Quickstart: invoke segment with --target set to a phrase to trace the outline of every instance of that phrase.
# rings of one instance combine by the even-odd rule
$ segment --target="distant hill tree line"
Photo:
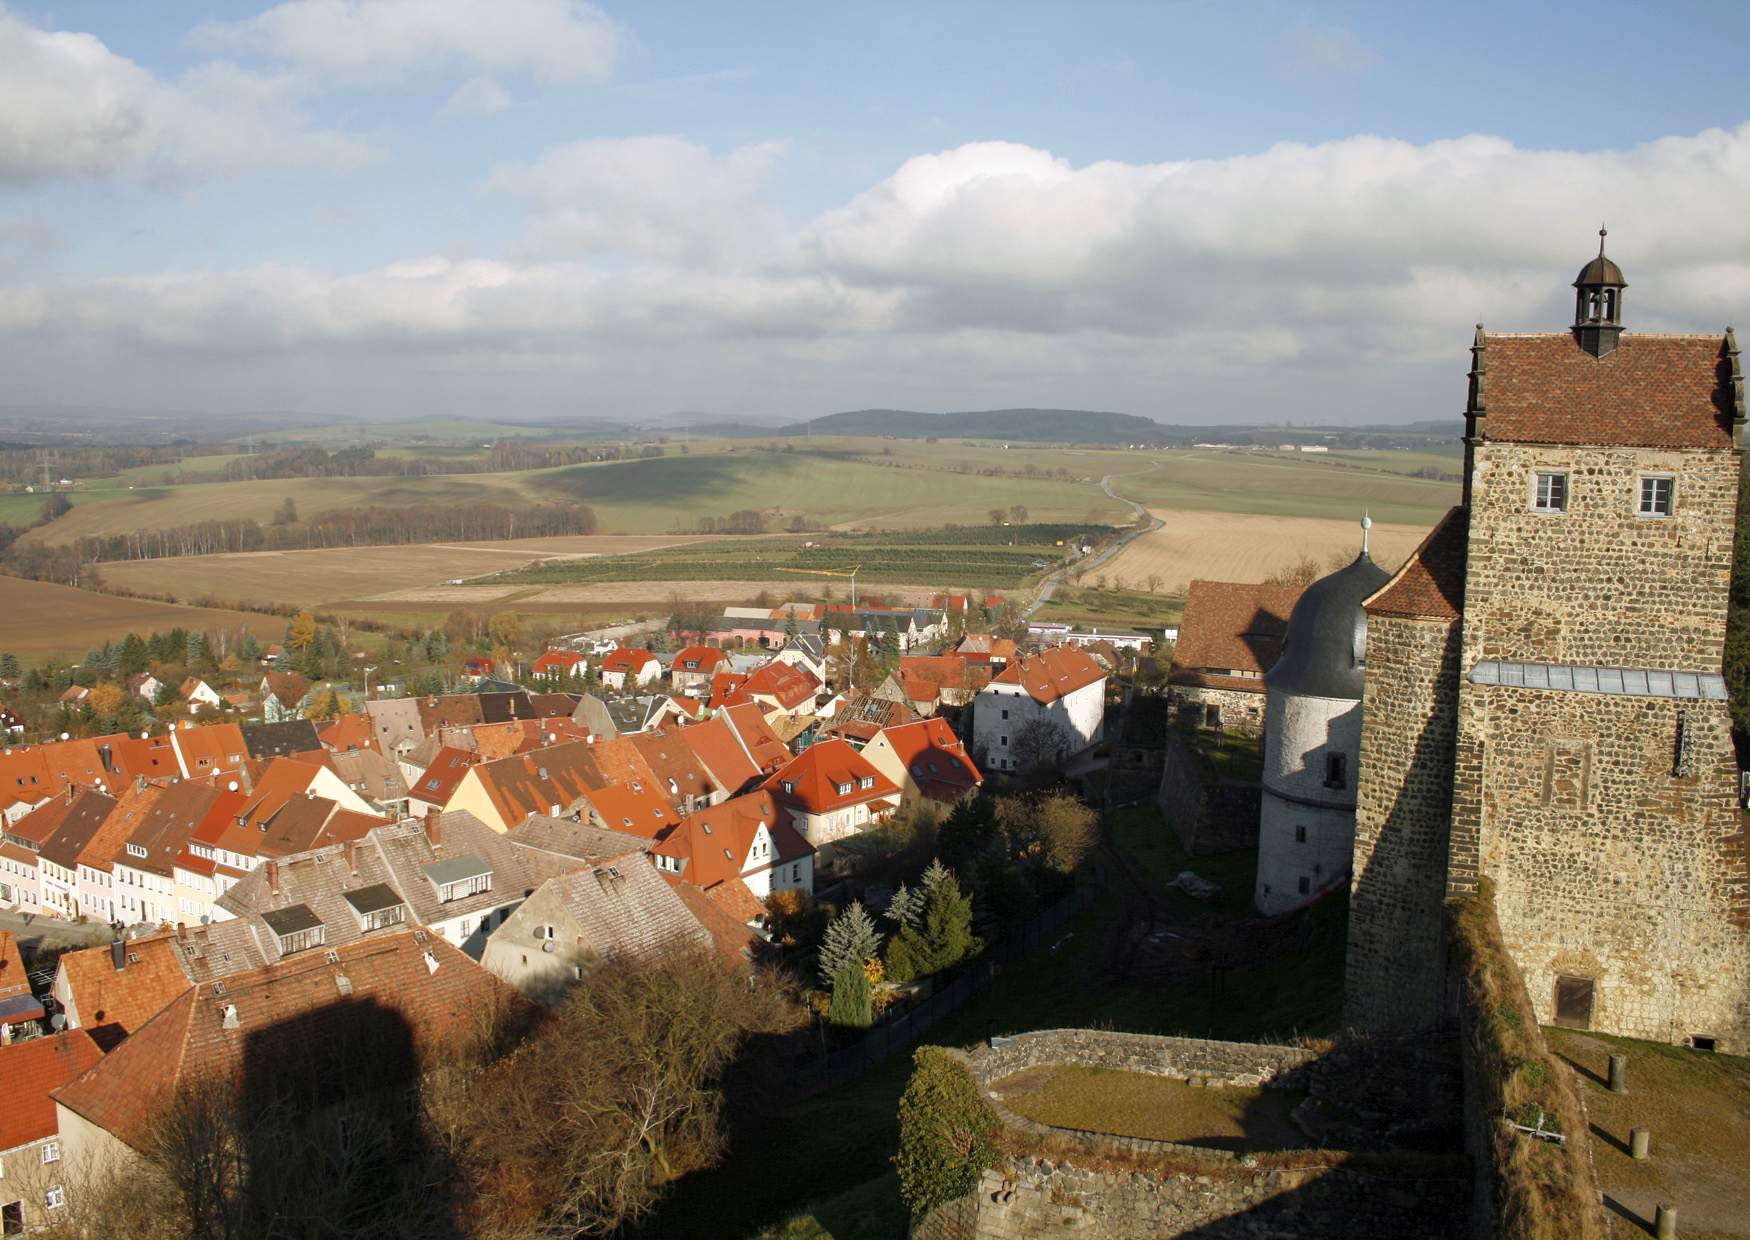
[[[206,520],[175,527],[84,537],[60,545],[17,541],[20,530],[0,527],[0,567],[17,576],[76,584],[83,564],[247,551],[407,544],[438,541],[485,541],[594,533],[598,527],[594,511],[586,505],[563,503],[516,508],[483,504],[361,508],[324,511],[301,523],[261,524],[253,519]]]
[[[42,481],[45,451],[50,474],[55,478],[86,478],[112,475],[122,470],[147,465],[174,464],[189,453],[186,446],[162,445],[158,446],[122,445],[95,447],[8,448],[0,452],[0,482],[18,485],[34,484]]]

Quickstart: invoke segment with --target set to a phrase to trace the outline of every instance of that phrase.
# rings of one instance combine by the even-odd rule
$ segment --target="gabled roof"
[[[443,726],[462,726],[484,722],[479,696],[470,693],[439,696],[430,696],[414,699],[422,730],[428,734]]]
[[[65,869],[73,869],[86,858],[87,850],[99,837],[118,803],[115,798],[94,791],[81,791],[65,810],[52,834],[41,842],[39,852],[41,856]],[[50,807],[45,806],[29,815],[12,829],[12,834],[27,835],[19,827]]]
[[[350,712],[316,725],[319,740],[325,748],[339,752],[376,748],[376,734],[369,718],[356,712]]]
[[[641,784],[635,785],[629,780],[589,791],[589,802],[604,826],[611,830],[656,838],[676,826],[682,820],[663,790]]]
[[[105,739],[110,749],[110,762],[117,775],[125,779],[144,778],[151,780],[181,779],[182,772],[170,736],[166,734],[152,737],[120,736]]]
[[[427,1052],[471,1029],[482,1011],[525,1008],[524,1000],[442,938],[420,929],[343,945],[330,963],[325,952],[302,953],[281,963],[191,988],[86,1072],[53,1094],[58,1103],[139,1149],[145,1142],[150,1121],[180,1088],[208,1073],[222,1080],[239,1080],[245,1063],[295,1068],[309,1062],[308,1046],[365,1038],[384,1027],[369,1015],[386,1010],[395,1014],[395,1039],[409,1038],[413,1052]],[[408,1049],[404,1044],[365,1048],[365,1054]],[[384,1072],[412,1071],[413,1065],[384,1064]]]
[[[649,650],[642,648],[629,648],[621,646],[612,651],[603,658],[601,668],[602,672],[628,672],[636,674],[649,664],[659,662]]]
[[[532,752],[477,765],[474,769],[475,776],[507,827],[515,825],[531,814],[551,814],[555,804],[564,810],[589,793],[591,767],[586,752],[589,746],[581,742],[570,742]]]
[[[569,718],[576,710],[580,700],[580,695],[562,692],[530,692],[527,696],[537,719]]]
[[[934,717],[884,729],[882,734],[925,797],[943,803],[953,803],[979,786],[982,776],[966,751],[965,746],[944,719]]]
[[[381,804],[399,801],[409,796],[409,789],[398,763],[385,757],[373,748],[331,753],[324,755],[324,762],[344,783],[369,801]]]
[[[1090,655],[1074,647],[1060,646],[1043,651],[1035,656],[1010,663],[992,683],[1018,684],[1039,703],[1049,703],[1105,679],[1107,673]]]
[[[1304,587],[1251,583],[1239,583],[1193,580],[1189,586],[1172,663],[1172,677],[1176,683],[1238,688],[1262,693],[1261,683],[1222,674],[1229,669],[1261,675],[1271,669],[1281,655],[1289,617]]]
[[[189,779],[200,778],[221,773],[231,773],[240,770],[249,753],[241,728],[237,723],[215,723],[193,728],[180,728],[176,734],[176,744],[182,755]]]
[[[1477,431],[1488,440],[1526,443],[1730,449],[1736,399],[1724,334],[1678,335],[1623,333],[1616,349],[1598,358],[1581,346],[1572,332],[1521,334],[1480,333],[1484,414],[1476,419]]]
[[[741,692],[743,686],[749,678],[750,673],[738,673],[731,671],[719,671],[711,676],[708,703],[713,710],[735,703],[747,701]]]
[[[670,668],[671,673],[685,672],[711,674],[718,665],[729,661],[728,653],[714,646],[696,645],[683,648],[674,655]]]
[[[0,1109],[0,1152],[55,1137],[58,1132],[56,1109],[50,1094],[96,1065],[104,1053],[84,1030],[70,1030],[0,1048],[0,1097],[7,1101]]]
[[[482,723],[495,723],[536,718],[536,713],[526,693],[519,688],[514,691],[482,692],[477,695]]]
[[[294,706],[303,701],[311,688],[310,682],[298,671],[273,671],[265,674],[262,681],[264,692],[273,696],[284,706]]]
[[[10,931],[0,931],[0,1000],[20,994],[30,995],[31,988],[15,935]]]
[[[313,722],[308,720],[289,720],[276,723],[247,724],[242,727],[242,734],[249,757],[260,760],[309,751],[322,747]]]
[[[477,756],[464,749],[444,745],[409,790],[411,796],[425,802],[442,806],[447,804],[471,767],[477,764]]]
[[[899,793],[898,787],[842,739],[821,741],[806,749],[765,781],[762,787],[783,802],[795,805],[813,815],[881,798],[892,798]],[[861,786],[864,780],[871,782],[868,788]]]
[[[791,751],[774,732],[757,706],[750,703],[726,707],[707,720],[684,729],[678,734],[698,757],[719,785],[732,793],[737,793],[791,759]]]
[[[135,940],[123,940],[122,969],[115,968],[113,944],[64,953],[57,965],[57,982],[67,988],[80,1023],[106,1051],[113,1048],[123,1038],[137,1030],[193,984],[181,961],[174,933],[166,933]]]
[[[730,705],[759,698],[771,698],[785,711],[794,711],[812,702],[818,693],[821,682],[807,666],[779,661],[774,659],[752,672],[741,685],[722,705]]]
[[[601,957],[646,954],[678,940],[710,946],[710,935],[642,853],[633,853],[547,880],[538,890],[552,890],[576,923],[585,947]],[[505,926],[494,934],[506,934]]]
[[[187,781],[159,789],[156,797],[135,820],[135,824],[124,843],[145,851],[144,857],[125,851],[117,855],[118,860],[133,868],[168,877],[199,825],[222,794],[210,783]]]
[[[658,729],[630,736],[597,748],[604,749],[620,743],[628,744],[638,753],[657,781],[657,791],[677,803],[696,798],[707,798],[723,790],[684,739],[683,729]]]
[[[548,649],[531,663],[531,671],[537,675],[567,675],[575,668],[587,664],[587,658],[581,653],[573,650],[559,649]]]
[[[505,838],[517,847],[592,862],[623,856],[646,846],[648,841],[641,837],[601,828],[585,823],[535,814],[507,832]]]
[[[744,871],[753,872],[797,861],[816,851],[777,810],[772,794],[761,790],[691,814],[650,849],[652,855],[673,858],[681,864],[678,879],[705,889],[727,881],[739,881]],[[773,844],[772,856],[750,859],[750,852],[763,827]]]
[[[842,737],[865,744],[884,728],[917,720],[919,716],[906,702],[856,691],[849,695],[834,716],[827,730],[832,735]]]
[[[1462,614],[1467,560],[1468,512],[1462,507],[1453,507],[1390,580],[1362,604],[1367,613],[1373,615],[1454,621]]]

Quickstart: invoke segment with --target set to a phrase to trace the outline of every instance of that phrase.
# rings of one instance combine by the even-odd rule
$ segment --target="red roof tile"
[[[102,1051],[83,1030],[71,1030],[0,1048],[0,1096],[7,1103],[0,1107],[0,1151],[55,1137],[58,1131],[55,1103],[49,1094],[85,1072],[102,1059]]]
[[[59,959],[56,990],[65,989],[80,1023],[107,1050],[150,1020],[192,985],[176,954],[178,947],[174,931],[159,935],[126,942],[122,970],[116,970],[110,944],[66,953]]]
[[[833,738],[811,746],[767,779],[762,787],[781,800],[799,806],[807,813],[818,814],[877,799],[897,797],[899,789],[845,741]],[[869,780],[870,787],[863,787],[863,780]]]
[[[952,803],[977,788],[983,777],[966,751],[965,746],[945,720],[937,717],[883,729],[882,734],[925,797],[943,803]]]
[[[1533,443],[1731,449],[1732,443],[1733,397],[1724,335],[1658,335],[1625,333],[1613,352],[1597,358],[1580,346],[1571,332],[1539,334],[1484,334],[1484,415],[1477,420],[1478,432],[1488,440]]]
[[[1037,702],[1049,703],[1105,678],[1107,673],[1092,657],[1076,647],[1059,646],[1041,652],[1033,657],[1010,663],[994,682],[1021,685]]]
[[[0,931],[0,998],[31,993],[31,988],[14,934],[9,931]]]
[[[1304,587],[1194,580],[1189,585],[1172,663],[1172,674],[1177,683],[1195,683],[1189,678],[1209,675],[1208,669],[1234,670],[1262,674],[1269,671],[1280,656],[1289,616]],[[1222,681],[1238,681],[1235,686],[1262,693],[1262,682],[1221,676]]]
[[[658,661],[648,649],[619,647],[604,657],[600,669],[605,672],[627,672],[637,675],[647,664]]]
[[[1453,621],[1462,615],[1467,556],[1468,514],[1463,507],[1453,507],[1390,580],[1363,603],[1367,614]]]

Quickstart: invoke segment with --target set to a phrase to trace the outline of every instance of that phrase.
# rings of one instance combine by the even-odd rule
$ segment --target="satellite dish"
[[[70,735],[67,731],[60,734],[60,741],[66,741],[70,739]]]
[[[149,735],[150,735],[148,730],[142,730],[140,737],[143,740],[149,739]]]
[[[66,1023],[66,1017],[64,1013],[57,1012],[49,1017],[49,1022],[51,1030],[58,1032],[64,1028]]]
[[[234,792],[238,791],[238,784],[236,780],[232,780],[227,782],[227,787],[229,791]]]

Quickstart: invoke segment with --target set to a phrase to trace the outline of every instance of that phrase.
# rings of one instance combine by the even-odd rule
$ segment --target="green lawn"
[[[1042,622],[1060,622],[1095,627],[1149,630],[1176,625],[1182,617],[1184,602],[1183,596],[1120,589],[1098,590],[1065,584],[1058,589],[1051,600],[1032,617]]]
[[[1290,1121],[1290,1113],[1305,1096],[1304,1090],[1194,1087],[1185,1081],[1141,1073],[1068,1065],[1052,1065],[1024,1070],[994,1083],[993,1091],[1014,1113],[1050,1126],[1236,1151],[1303,1148],[1307,1143],[1304,1134]]]
[[[1166,896],[1180,911],[1189,912],[1208,907],[1233,919],[1250,915],[1257,863],[1257,850],[1247,849],[1196,856],[1186,854],[1172,825],[1156,810],[1139,806],[1119,811],[1108,819],[1115,843],[1144,867],[1159,888],[1163,888],[1186,869],[1221,886],[1222,894],[1209,902],[1198,901],[1176,890]]]
[[[1218,777],[1254,783],[1261,778],[1263,759],[1263,737],[1259,734],[1237,729],[1218,730],[1198,727],[1183,727],[1178,734]]]

